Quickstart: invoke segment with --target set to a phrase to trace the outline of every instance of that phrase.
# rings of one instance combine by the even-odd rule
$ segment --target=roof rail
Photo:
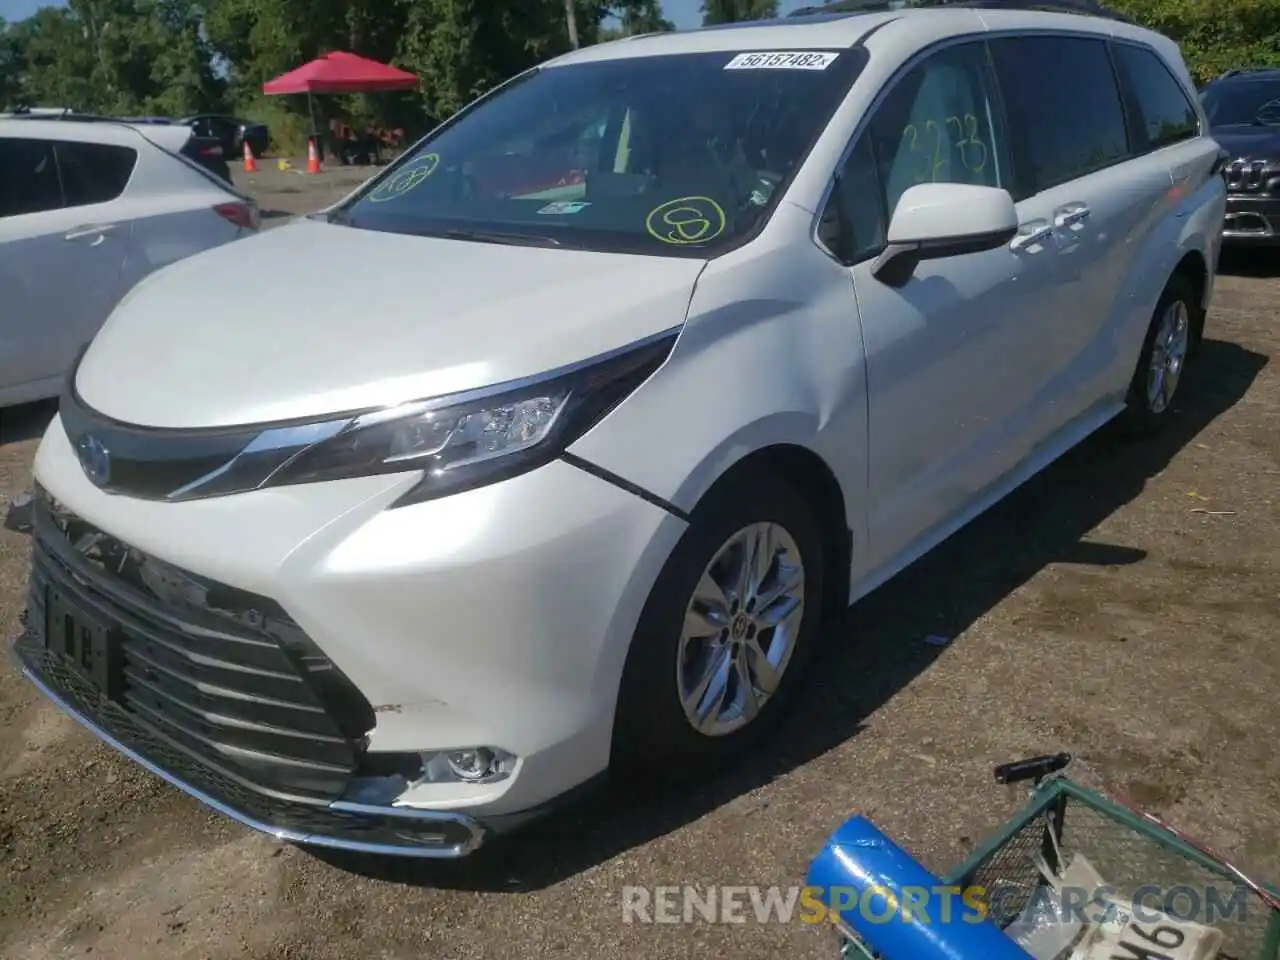
[[[847,13],[851,14],[869,12],[881,12],[897,9],[906,5],[905,0],[831,0],[829,2],[815,6],[803,7],[795,10],[788,14],[788,18]]]
[[[1255,74],[1280,74],[1280,67],[1264,67],[1255,67],[1235,68],[1227,70],[1218,77],[1219,80],[1224,79]]]
[[[802,8],[790,13],[791,17],[825,14],[880,12],[910,9],[949,7],[1038,11],[1068,13],[1106,18],[1127,23],[1131,22],[1127,17],[1105,7],[1097,0],[834,0],[820,5]]]

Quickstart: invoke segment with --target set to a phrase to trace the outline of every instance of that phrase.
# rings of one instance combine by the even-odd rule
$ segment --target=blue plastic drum
[[[820,889],[820,899],[865,945],[887,960],[1030,960],[1030,956],[990,921],[974,901],[966,899],[956,888],[948,888],[865,818],[858,816],[842,825],[811,864],[807,884]]]

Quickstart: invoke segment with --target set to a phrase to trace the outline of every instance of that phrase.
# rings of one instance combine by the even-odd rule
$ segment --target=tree
[[[14,29],[0,16],[0,109],[16,106],[22,94],[23,54]]]
[[[14,99],[32,105],[93,109],[96,105],[93,77],[95,66],[92,50],[86,41],[84,31],[72,12],[65,8],[44,7],[31,17],[8,28],[6,35],[19,53],[22,66],[20,90]]]
[[[1207,81],[1228,69],[1255,66],[1280,66],[1280,0],[1103,0],[1104,4],[1140,24],[1166,34],[1178,42],[1190,71],[1197,82]]]
[[[342,0],[204,0],[204,28],[212,47],[230,66],[233,95],[240,101],[259,95],[263,83],[329,50],[353,48],[353,33],[360,43],[355,52],[369,56],[377,21],[371,16],[369,3],[357,4]],[[381,19],[391,21],[392,29],[403,25],[398,5],[384,1],[387,15]],[[395,52],[395,44],[392,40],[387,56]]]
[[[611,5],[611,12],[619,19],[621,35],[628,36],[649,33],[674,31],[675,25],[664,17],[661,3],[657,0],[622,0]]]
[[[325,52],[342,49],[413,70],[422,80],[420,92],[403,96],[316,98],[317,109],[355,115],[392,114],[405,126],[416,126],[424,111],[431,119],[444,119],[493,86],[555,55],[605,39],[615,29],[628,35],[674,29],[663,16],[660,0],[221,0],[67,0],[64,7],[45,7],[20,24],[0,25],[0,99],[107,113],[181,115],[228,107],[271,122],[273,130],[297,141],[307,120],[305,98],[262,98],[261,84]],[[776,0],[736,0],[728,14],[736,18],[776,15]]]
[[[225,87],[211,68],[211,53],[201,33],[199,8],[194,0],[71,0],[66,8],[45,7],[29,18],[5,29],[0,43],[0,75],[0,99],[114,114],[176,114],[220,107]]]
[[[703,25],[712,25],[773,18],[778,17],[778,0],[702,0]]]
[[[577,14],[575,0],[565,0],[565,13],[567,24],[567,29],[570,45],[573,49],[578,49],[580,45],[577,23]]]
[[[432,116],[443,120],[493,86],[553,56],[571,49],[563,0],[522,0],[517,4],[500,4],[485,0],[404,0],[409,13],[398,59],[421,78],[425,105]],[[593,42],[605,13],[599,4],[578,1],[576,20],[581,44]]]

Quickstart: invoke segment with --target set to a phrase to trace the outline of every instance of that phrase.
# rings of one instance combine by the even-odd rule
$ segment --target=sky
[[[47,0],[0,0],[0,16],[10,23],[27,17],[40,7],[46,5]]]
[[[702,0],[663,0],[664,14],[680,28],[696,27],[701,21],[700,9]],[[29,16],[39,7],[49,5],[48,0],[0,0],[0,16],[9,22],[13,22]],[[794,9],[817,0],[781,0],[780,11],[784,15]]]

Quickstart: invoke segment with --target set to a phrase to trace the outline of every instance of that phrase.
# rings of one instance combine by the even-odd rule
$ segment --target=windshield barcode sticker
[[[834,52],[799,51],[779,52],[762,51],[738,54],[723,68],[727,70],[764,69],[783,69],[826,70],[840,55]]]

